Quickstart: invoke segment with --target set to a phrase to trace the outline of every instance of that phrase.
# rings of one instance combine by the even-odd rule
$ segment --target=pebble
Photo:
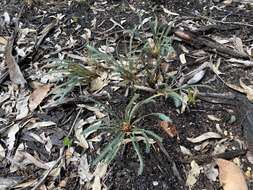
[[[159,182],[158,184],[158,181],[153,181],[153,186],[158,186]]]

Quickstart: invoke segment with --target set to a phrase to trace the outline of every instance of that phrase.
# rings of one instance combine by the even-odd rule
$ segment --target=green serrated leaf
[[[136,139],[135,135],[131,135],[131,141],[133,145],[134,149],[137,154],[140,165],[138,171],[138,175],[141,175],[143,173],[144,163],[143,158],[141,153],[140,148]]]
[[[149,130],[142,129],[138,128],[135,128],[135,131],[142,131],[148,135],[149,135],[156,140],[158,140],[160,142],[164,141],[163,140],[163,138],[153,132]]]
[[[123,133],[119,133],[110,143],[106,145],[106,146],[102,151],[98,157],[94,160],[93,165],[95,165],[99,162],[106,159],[106,157],[110,158],[115,151],[115,148],[118,149],[118,147],[122,142],[124,135]],[[108,162],[111,160],[105,160]],[[109,155],[109,156],[107,155],[108,153]]]
[[[130,114],[133,108],[135,102],[139,97],[140,95],[139,94],[135,94],[131,99],[129,103],[126,107],[125,112],[125,121],[128,121],[129,123],[130,118]]]
[[[150,145],[148,136],[146,135],[147,134],[142,131],[140,131],[142,135],[145,139],[145,144],[146,148],[145,149],[146,153],[150,153]]]

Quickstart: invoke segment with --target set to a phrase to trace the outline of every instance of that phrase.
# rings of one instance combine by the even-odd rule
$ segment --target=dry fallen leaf
[[[106,171],[107,171],[108,164],[104,163],[99,163],[96,167],[95,172],[93,173],[94,179],[94,181],[92,185],[92,190],[101,190],[102,188],[102,184],[100,183],[102,183],[101,179],[106,175]]]
[[[7,43],[7,41],[4,37],[0,36],[0,44],[6,45]]]
[[[25,87],[26,81],[24,78],[24,77],[13,55],[12,56],[13,42],[14,41],[13,37],[12,37],[8,39],[5,51],[5,63],[8,68],[9,73],[11,81],[16,84],[21,85],[22,88]]]
[[[29,93],[25,91],[21,92],[20,92],[17,99],[16,106],[17,113],[16,118],[17,120],[25,118],[28,114],[29,113],[28,102],[29,97]]]
[[[208,119],[212,121],[220,121],[222,120],[214,115],[207,115]]]
[[[37,179],[29,179],[29,180],[18,184],[13,187],[13,188],[18,189],[26,189],[33,186],[33,183],[34,185],[37,181]]]
[[[5,150],[1,144],[0,145],[0,161],[2,161],[5,157]]]
[[[6,141],[8,149],[8,150],[12,150],[14,147],[14,146],[16,139],[16,135],[20,129],[20,127],[18,123],[16,124],[15,124],[9,128],[7,141]]]
[[[193,160],[191,163],[191,169],[188,174],[186,182],[186,186],[190,187],[190,188],[194,186],[194,185],[197,181],[198,178],[200,174],[201,169],[197,163]]]
[[[22,178],[12,177],[0,177],[0,188],[1,190],[5,190],[9,189],[21,181],[22,181]]]
[[[248,188],[243,174],[239,167],[233,163],[233,162],[222,159],[217,159],[216,162],[219,167],[219,177],[220,183],[223,187],[224,190],[248,190]]]
[[[205,75],[206,71],[207,70],[201,70],[195,74],[192,78],[187,81],[187,84],[192,85],[190,84],[195,84],[201,81]]]
[[[187,140],[193,143],[197,143],[210,139],[217,139],[222,138],[220,134],[213,132],[207,132],[197,137],[193,138],[187,138]]]
[[[84,155],[80,157],[78,169],[78,173],[80,178],[80,182],[81,184],[85,184],[85,182],[90,182],[93,178],[93,176],[91,172],[90,171],[90,166],[88,162],[88,159],[86,154],[84,154]]]
[[[234,45],[236,50],[241,53],[245,53],[243,54],[247,53],[244,51],[243,44],[242,40],[238,37],[234,37],[233,40]]]
[[[185,56],[185,54],[180,54],[179,57],[180,61],[183,65],[187,63]]]
[[[75,136],[77,140],[77,144],[83,148],[84,148],[84,150],[88,149],[89,147],[89,145],[84,135],[83,131],[83,127],[85,124],[85,122],[82,118],[81,120],[77,122],[75,126],[74,125]]]
[[[101,77],[99,77],[91,81],[90,86],[90,90],[93,92],[99,90],[100,90],[104,87],[105,83]]]
[[[46,84],[48,85],[44,85],[39,87],[33,91],[29,98],[29,107],[31,111],[34,111],[37,107],[43,100],[47,95],[52,86],[51,84]]]

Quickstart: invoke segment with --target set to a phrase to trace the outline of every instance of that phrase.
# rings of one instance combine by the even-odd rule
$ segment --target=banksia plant
[[[151,113],[141,116],[137,115],[137,113],[143,105],[148,104],[154,102],[156,97],[161,96],[161,94],[157,94],[150,97],[142,101],[136,102],[140,95],[136,94],[131,99],[129,103],[125,109],[124,116],[122,117],[117,116],[113,111],[106,107],[106,109],[110,118],[109,122],[101,120],[90,126],[84,130],[84,134],[87,138],[87,135],[95,132],[99,130],[105,132],[103,131],[111,132],[112,138],[103,149],[100,153],[100,155],[95,159],[94,164],[102,161],[103,162],[110,163],[116,156],[122,145],[132,142],[131,143],[138,157],[140,165],[138,171],[138,175],[141,175],[143,171],[144,165],[143,157],[142,152],[140,148],[140,143],[144,142],[146,148],[145,149],[148,154],[150,150],[150,140],[162,142],[162,138],[151,130],[146,129],[139,125],[139,122],[147,117],[154,116],[164,121],[171,121],[169,117],[162,113]]]

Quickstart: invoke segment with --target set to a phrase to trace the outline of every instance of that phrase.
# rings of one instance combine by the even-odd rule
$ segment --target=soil
[[[179,136],[171,138],[159,127],[159,123],[154,117],[144,121],[141,125],[159,134],[164,140],[163,144],[168,153],[169,157],[164,154],[158,144],[154,144],[150,154],[144,154],[144,173],[138,177],[137,172],[139,163],[135,153],[131,146],[126,146],[112,164],[103,182],[110,190],[153,190],[184,190],[189,188],[184,185],[190,168],[190,162],[180,150],[180,145],[188,148],[194,156],[211,155],[214,149],[214,140],[201,152],[194,149],[196,144],[189,143],[187,137],[195,137],[209,131],[215,132],[218,124],[223,131],[227,131],[228,136],[223,134],[224,138],[234,137],[230,141],[230,149],[236,149],[240,148],[234,139],[246,140],[243,137],[241,123],[244,115],[240,114],[240,108],[231,104],[216,104],[198,99],[195,104],[188,107],[184,113],[180,113],[171,100],[161,98],[154,104],[148,105],[140,112],[144,114],[155,112],[161,112],[170,116]],[[118,24],[123,19],[125,29],[132,29],[139,20],[138,16],[130,7],[141,10],[146,17],[155,15],[160,19],[169,19],[162,9],[161,5],[170,11],[179,14],[184,18],[181,22],[177,21],[178,27],[188,20],[185,18],[193,19],[201,15],[221,21],[225,16],[227,22],[246,22],[252,25],[253,12],[249,9],[240,10],[241,3],[233,3],[225,7],[222,1],[182,0],[148,0],[142,1],[128,0],[114,0],[102,1],[86,0],[72,3],[68,6],[68,1],[56,0],[45,2],[37,0],[29,7],[25,7],[25,12],[20,19],[24,28],[40,29],[51,22],[53,17],[64,15],[58,29],[62,31],[62,35],[45,42],[42,47],[42,54],[37,60],[42,64],[46,54],[54,52],[53,44],[59,44],[64,48],[69,35],[79,42],[70,51],[80,55],[84,53],[83,46],[85,42],[80,36],[85,32],[85,28],[92,28],[91,42],[98,47],[109,39],[122,34],[116,33],[122,29],[118,27],[108,31],[113,25],[109,18],[113,18]],[[54,135],[64,137],[67,133],[78,112],[76,104],[72,104],[54,108],[43,113],[35,113],[38,121],[54,121],[58,127],[46,130],[40,129],[47,135]],[[252,42],[253,27],[231,24],[217,23],[217,28],[200,35],[213,36],[218,36],[222,38],[231,38],[235,36],[241,39],[248,48]],[[222,57],[220,71],[225,75],[221,75],[224,81],[234,84],[242,77],[253,81],[252,68],[234,67]],[[58,146],[53,147],[51,154],[47,153],[40,143],[33,142],[21,132],[19,142],[27,142],[27,151],[32,153],[35,148],[39,153],[38,157],[45,162],[57,159],[62,143],[58,142]],[[62,171],[59,177],[54,180],[57,185],[62,179],[69,178],[66,185],[65,189],[86,189],[79,184],[79,177],[76,173],[78,167],[71,164]],[[223,93],[231,91],[223,82],[215,78],[212,71],[208,70],[201,83],[207,85],[211,88],[199,87],[200,92],[213,92],[210,88],[215,89],[215,93]],[[200,65],[196,60],[194,54],[198,49],[187,44],[176,41],[173,45],[179,56],[182,51],[182,44],[191,52],[186,55],[187,63],[184,67],[184,73],[191,71]],[[110,92],[109,105],[121,115],[129,100],[124,95],[126,89],[123,88],[115,92]],[[9,165],[3,162],[0,166],[0,176],[5,177],[16,176],[36,178],[42,175],[42,171],[30,166],[18,173],[9,174]],[[14,0],[1,0],[0,14],[6,11],[11,15],[16,15],[22,6],[24,1]],[[211,190],[218,190],[220,186],[218,181],[212,183],[202,172],[192,190],[206,189]],[[244,155],[239,157],[242,161],[242,167],[244,171],[251,166]],[[208,115],[215,115],[221,121],[213,121],[208,119]],[[178,57],[171,70],[178,69],[180,64]],[[198,22],[200,27],[208,24],[208,20],[203,19]],[[1,28],[0,36],[9,35],[9,31]],[[89,111],[82,113],[81,118],[86,118],[92,115]],[[178,171],[178,176],[174,173],[172,163],[175,163]],[[33,71],[27,69],[24,77],[28,78]],[[236,121],[230,124],[231,115],[236,116]],[[214,61],[218,60],[219,56],[211,52]],[[144,97],[149,97],[151,93],[145,93],[138,91]],[[253,189],[252,179],[248,181],[249,189]],[[76,147],[77,152],[80,148],[79,154],[84,152],[80,147]],[[89,160],[95,155],[95,151],[88,151],[92,155]],[[77,96],[78,88],[71,96]],[[100,146],[105,146],[106,142],[100,142]],[[74,29],[80,24],[80,30]],[[92,26],[96,20],[96,27]],[[27,67],[32,68],[32,63]],[[135,92],[130,90],[130,95]]]

